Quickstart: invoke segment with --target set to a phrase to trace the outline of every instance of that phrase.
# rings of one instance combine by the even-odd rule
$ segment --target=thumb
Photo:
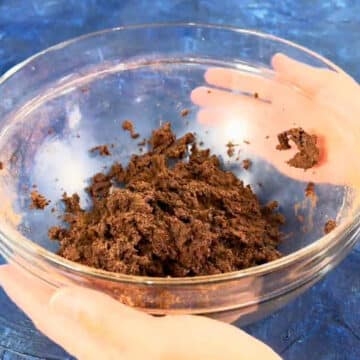
[[[62,288],[55,292],[50,300],[50,306],[57,311],[62,313],[67,316],[72,317],[85,317],[94,322],[100,322],[109,320],[109,318],[114,319],[121,319],[122,321],[125,319],[136,320],[138,319],[143,320],[151,317],[141,312],[126,306],[117,301],[111,297],[103,293],[83,287],[71,286],[73,287],[68,287]]]
[[[58,290],[52,297],[50,301],[50,308],[58,314],[74,321],[85,329],[88,333],[104,342],[120,349],[125,352],[131,349],[136,349],[139,343],[139,339],[149,339],[149,333],[155,337],[157,325],[154,318],[146,314],[126,306],[107,295],[100,292],[80,287],[69,287]]]

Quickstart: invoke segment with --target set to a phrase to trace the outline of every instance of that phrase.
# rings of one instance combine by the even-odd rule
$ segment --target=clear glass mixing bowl
[[[9,262],[16,262],[50,287],[58,287],[73,283],[104,291],[120,301],[153,314],[203,314],[228,321],[239,319],[241,325],[259,319],[290,301],[327,273],[350,251],[355,242],[359,226],[358,207],[353,190],[344,186],[317,185],[318,202],[315,207],[304,196],[305,182],[297,181],[280,174],[272,165],[251,153],[251,145],[242,144],[241,151],[253,160],[251,171],[246,171],[233,160],[226,158],[226,143],[230,140],[247,139],[246,131],[223,127],[207,128],[196,120],[197,108],[191,101],[190,94],[193,89],[205,84],[204,73],[208,68],[223,67],[258,76],[272,78],[271,59],[274,54],[280,52],[308,64],[342,73],[338,67],[315,53],[282,39],[251,31],[210,25],[179,24],[175,25],[149,25],[111,29],[91,34],[57,45],[34,56],[10,70],[0,80],[0,115],[1,123],[0,152],[4,167],[0,175],[0,252]],[[63,192],[78,192],[85,200],[84,188],[89,177],[117,159],[124,163],[128,161],[131,154],[138,151],[136,144],[121,128],[121,121],[131,118],[142,137],[146,137],[164,121],[170,121],[177,136],[189,131],[195,131],[203,142],[226,160],[224,164],[253,187],[262,202],[277,198],[282,213],[288,218],[284,230],[288,235],[280,247],[285,256],[273,262],[241,271],[219,275],[185,278],[149,278],[111,273],[83,266],[66,260],[56,255],[57,244],[48,239],[47,231],[50,226],[60,222],[56,212],[50,212],[53,205],[60,207],[58,200]],[[29,210],[29,193],[33,183],[53,203],[43,211]],[[104,158],[90,156],[88,150],[92,147],[104,143],[117,145],[112,150],[113,156]],[[330,234],[323,236],[324,221],[336,217],[339,226]],[[187,117],[181,117],[180,113],[183,108],[192,110]],[[302,222],[294,209],[295,204],[301,208]],[[288,86],[289,98],[297,90]],[[251,142],[264,141],[253,136]]]

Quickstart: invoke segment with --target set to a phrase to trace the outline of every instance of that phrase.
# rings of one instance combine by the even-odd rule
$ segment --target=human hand
[[[94,359],[139,360],[147,359],[152,360],[197,360],[201,359],[212,360],[224,359],[231,360],[254,360],[258,359],[271,360],[281,359],[271,349],[234,326],[204,317],[196,316],[176,316],[154,317],[123,305],[105,294],[84,288],[78,287],[71,287],[55,290],[26,272],[16,265],[5,265],[0,267],[0,283],[10,297],[30,318],[37,328],[71,354],[79,359],[90,360]]]
[[[196,88],[191,95],[192,101],[201,107],[197,115],[198,121],[202,124],[219,128],[226,126],[231,134],[242,133],[250,141],[249,150],[269,161],[282,173],[297,180],[355,186],[359,186],[360,163],[357,161],[349,164],[349,160],[358,152],[360,131],[360,86],[347,74],[312,67],[296,61],[282,54],[276,54],[272,60],[274,76],[267,78],[238,71],[222,68],[210,68],[204,76],[208,84],[218,88],[206,87]],[[321,156],[318,166],[306,171],[289,166],[286,162],[297,150],[282,151],[276,150],[277,134],[294,127],[302,127],[308,133],[317,135]],[[253,95],[258,93],[258,98]],[[243,92],[251,95],[238,93]]]

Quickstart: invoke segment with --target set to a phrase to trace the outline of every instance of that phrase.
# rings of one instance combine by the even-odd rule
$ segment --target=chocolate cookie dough
[[[128,131],[130,134],[131,138],[136,139],[141,135],[135,131],[133,123],[129,120],[124,120],[122,124],[122,127],[124,131]]]
[[[49,206],[50,201],[46,199],[43,195],[41,195],[38,191],[34,190],[35,191],[32,191],[30,195],[31,199],[30,209],[38,209],[43,210],[48,204]]]
[[[325,224],[324,229],[324,233],[327,234],[329,233],[336,228],[336,224],[337,225],[335,220],[329,219],[331,220],[328,220]]]
[[[90,149],[90,152],[94,153],[97,152],[102,156],[110,156],[111,154],[110,149],[109,151],[108,145],[101,145],[94,147]]]
[[[181,110],[181,111],[180,113],[182,117],[185,117],[189,115],[190,113],[190,109],[184,108],[186,109]]]
[[[279,150],[287,150],[291,148],[290,141],[294,142],[299,152],[296,153],[294,157],[286,162],[291,166],[297,168],[301,168],[305,170],[311,168],[317,164],[318,164],[320,156],[320,152],[317,146],[317,137],[314,135],[310,135],[301,128],[293,128],[278,134],[278,139],[279,143],[276,148]]]
[[[315,185],[313,182],[309,182],[306,187],[305,190],[305,196],[310,200],[312,208],[315,208],[317,204],[318,200],[318,197],[315,190]]]
[[[252,163],[250,159],[244,159],[243,162],[243,168],[246,170],[250,169],[250,168],[252,164]]]
[[[150,150],[142,155],[133,155],[127,167],[123,168],[121,164],[115,163],[108,173],[98,173],[92,179],[88,191],[93,203],[92,208],[88,210],[81,209],[78,194],[64,195],[66,227],[52,227],[49,231],[49,237],[60,242],[59,254],[67,259],[97,268],[115,272],[137,275],[178,277],[216,274],[239,270],[271,261],[282,256],[277,249],[281,239],[279,228],[285,217],[276,211],[278,205],[275,201],[263,207],[249,185],[245,186],[233,173],[222,169],[219,158],[211,154],[209,149],[199,150],[193,133],[188,133],[177,139],[171,129],[168,123],[153,132],[149,140]]]
[[[309,182],[306,187],[305,190],[305,196],[307,197],[311,197],[309,198],[316,196],[315,189],[315,184],[313,182]]]
[[[238,145],[231,143],[233,142],[229,142],[226,144],[227,150],[227,154],[229,157],[233,157],[233,156],[235,152],[235,147]]]

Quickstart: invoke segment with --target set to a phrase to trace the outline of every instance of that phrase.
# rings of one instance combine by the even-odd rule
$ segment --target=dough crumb
[[[324,229],[324,233],[327,234],[329,233],[336,228],[337,225],[335,220],[331,219],[329,220],[325,223]]]
[[[122,122],[122,127],[124,131],[128,131],[130,134],[131,138],[136,139],[140,136],[140,134],[135,132],[134,126],[131,120],[126,120]]]
[[[47,206],[50,204],[50,200],[48,200],[42,195],[37,191],[35,190],[33,191],[32,191],[30,195],[31,199],[31,203],[30,208],[33,209],[38,209],[42,210]]]
[[[276,149],[281,151],[291,149],[290,141],[294,142],[296,147],[299,151],[289,160],[287,162],[291,167],[300,168],[306,170],[313,167],[318,164],[320,157],[320,151],[317,145],[317,135],[310,135],[301,128],[294,128],[278,134],[278,141],[279,143],[276,147]]]

